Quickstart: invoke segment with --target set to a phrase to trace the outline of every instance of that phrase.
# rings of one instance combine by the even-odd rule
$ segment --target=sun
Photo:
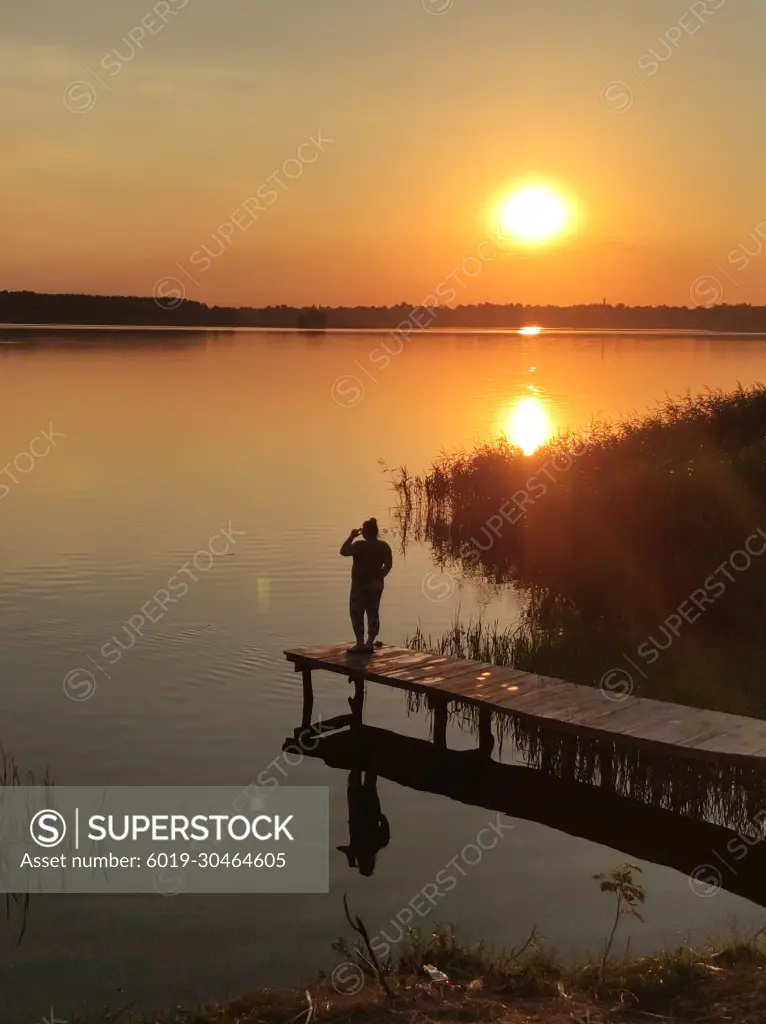
[[[508,440],[521,449],[525,455],[531,455],[553,435],[553,429],[549,415],[538,398],[530,396],[519,400],[513,408],[508,412],[504,426],[504,433]]]
[[[496,213],[498,227],[501,233],[523,243],[536,244],[550,241],[565,233],[571,225],[573,217],[571,204],[567,198],[555,189],[545,185],[530,185],[519,189],[509,196],[501,200]]]

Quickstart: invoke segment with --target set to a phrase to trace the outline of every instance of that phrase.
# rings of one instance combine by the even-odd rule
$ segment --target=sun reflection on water
[[[525,455],[531,455],[543,444],[553,436],[554,431],[550,416],[541,402],[538,398],[529,396],[518,400],[508,413],[504,427],[504,434],[510,442],[522,449]]]

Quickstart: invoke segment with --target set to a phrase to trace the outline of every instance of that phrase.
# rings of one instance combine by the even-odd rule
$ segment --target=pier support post
[[[614,790],[615,779],[614,774],[614,747],[603,743],[599,745],[599,784],[601,788],[608,790]]]
[[[577,750],[578,746],[576,737],[568,735],[564,735],[561,741],[561,752],[559,773],[559,777],[562,781],[571,782],[575,782],[576,775],[577,755]]]
[[[495,742],[492,732],[492,720],[491,709],[484,707],[480,707],[479,712],[479,751],[483,757],[491,757],[494,748]]]
[[[313,690],[311,669],[305,668],[302,670],[303,690],[303,698],[302,719],[301,730],[309,729],[312,723],[313,711]]]
[[[433,739],[434,745],[437,750],[447,750],[446,735],[448,716],[447,700],[438,698],[433,701]]]

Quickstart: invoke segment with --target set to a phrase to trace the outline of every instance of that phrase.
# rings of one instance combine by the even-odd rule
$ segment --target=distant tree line
[[[196,301],[131,297],[0,291],[0,323],[162,326],[191,327],[245,327],[321,329],[344,328],[372,328],[393,329],[409,320],[411,329],[418,329],[417,325],[442,328],[509,329],[530,325],[566,329],[631,329],[766,332],[766,307],[746,304],[705,307],[587,304],[568,306],[542,306],[486,303],[425,310],[404,302],[391,306],[324,307],[267,306],[263,308],[210,306]]]

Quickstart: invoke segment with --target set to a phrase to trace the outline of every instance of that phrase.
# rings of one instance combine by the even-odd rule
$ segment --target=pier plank
[[[610,723],[615,720],[618,715],[627,717],[627,712],[634,708],[640,708],[642,703],[638,698],[630,697],[624,701],[618,702],[605,698],[602,708],[594,708],[587,705],[575,710],[566,717],[567,724],[572,726],[595,727],[597,723],[604,723],[608,717]],[[641,710],[638,716],[645,717],[647,711]]]
[[[673,715],[664,703],[637,699],[633,706],[627,707],[620,703],[605,701],[606,704],[611,704],[611,708],[607,708],[603,712],[593,711],[590,716],[586,714],[578,718],[578,724],[585,728],[603,728],[620,735],[629,735],[633,729],[649,731],[667,726]]]
[[[603,707],[604,697],[599,691],[588,687],[576,687],[575,684],[563,683],[549,679],[547,684],[530,693],[514,692],[508,693],[502,698],[501,705],[505,710],[543,718],[560,717],[577,709],[591,708],[595,710]]]

